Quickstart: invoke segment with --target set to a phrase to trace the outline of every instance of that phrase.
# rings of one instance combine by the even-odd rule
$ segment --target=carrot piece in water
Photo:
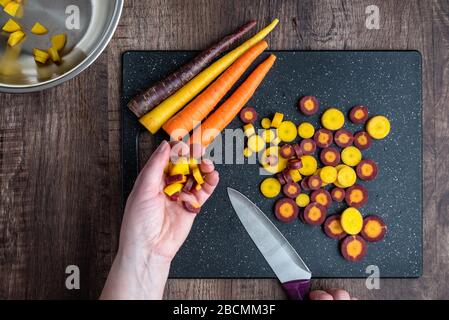
[[[182,137],[172,135],[184,135],[191,131],[193,128],[206,118],[206,117],[239,79],[251,64],[268,46],[267,41],[261,41],[249,50],[238,59],[216,80],[205,90],[193,100],[182,110],[165,123],[162,127],[173,139],[178,140]],[[257,114],[254,108],[247,107],[241,111],[247,110],[239,115],[241,119],[244,123],[252,123],[256,120]],[[248,119],[243,116],[249,115]]]
[[[271,54],[268,58],[257,67],[243,83],[215,112],[211,114],[201,126],[194,131],[191,137],[191,142],[199,142],[205,149],[215,138],[235,117],[252,96],[273,65],[277,57]]]

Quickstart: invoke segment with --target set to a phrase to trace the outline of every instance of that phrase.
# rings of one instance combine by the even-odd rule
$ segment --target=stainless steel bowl
[[[12,18],[20,23],[24,29],[27,36],[20,44],[12,48],[7,45],[8,33],[0,31],[0,92],[20,93],[38,91],[58,85],[78,75],[95,61],[105,48],[111,39],[120,19],[124,0],[25,0],[23,18]],[[33,48],[45,49],[50,47],[50,40],[51,36],[59,33],[67,33],[67,43],[62,53],[62,61],[58,64],[53,63],[39,64],[34,61]],[[35,22],[40,22],[50,31],[45,35],[40,36],[32,34],[30,30]],[[11,17],[0,8],[0,28]],[[76,28],[77,10],[79,9],[79,28]]]

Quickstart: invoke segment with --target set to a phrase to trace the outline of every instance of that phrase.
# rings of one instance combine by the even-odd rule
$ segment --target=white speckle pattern
[[[383,242],[368,244],[367,256],[359,263],[350,263],[340,256],[338,242],[325,236],[321,228],[303,225],[299,220],[289,224],[276,221],[272,212],[273,199],[267,200],[259,193],[259,184],[265,177],[259,176],[259,165],[217,165],[221,180],[216,192],[204,207],[196,220],[191,234],[172,264],[171,277],[194,278],[213,278],[217,277],[238,278],[270,278],[275,276],[244,229],[233,210],[227,196],[226,187],[233,187],[252,199],[274,222],[312,270],[314,277],[366,277],[365,268],[371,264],[379,265],[381,277],[419,277],[422,273],[422,198],[421,55],[416,51],[388,52],[327,51],[309,52],[285,52],[276,53],[278,60],[250,102],[259,113],[259,120],[278,111],[283,112],[286,118],[298,124],[306,120],[297,110],[298,99],[304,95],[315,95],[321,104],[320,111],[327,107],[335,106],[346,111],[356,104],[368,105],[370,115],[383,114],[390,119],[392,127],[391,134],[385,139],[380,141],[374,140],[371,148],[363,153],[364,158],[371,158],[379,164],[379,173],[376,180],[363,184],[368,188],[370,201],[360,210],[364,215],[373,214],[381,216],[389,227]],[[137,122],[125,108],[127,101],[138,91],[179,66],[193,56],[192,52],[155,52],[129,52],[124,55],[123,90],[124,124],[124,141],[133,141],[136,130],[140,130]],[[345,205],[333,205],[328,214],[338,213]],[[136,164],[131,156],[125,156],[124,167]],[[345,127],[352,131],[360,131],[363,127],[347,123]],[[320,117],[316,115],[306,118],[317,126]],[[237,128],[242,125],[237,118],[229,127]],[[160,140],[164,136],[158,134],[155,139]],[[133,185],[125,179],[125,185]]]

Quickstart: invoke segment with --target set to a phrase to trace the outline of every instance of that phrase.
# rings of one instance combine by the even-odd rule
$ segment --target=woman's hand
[[[121,229],[119,249],[101,297],[103,299],[161,299],[168,274],[171,261],[188,236],[196,215],[186,210],[183,206],[181,201],[172,201],[162,192],[165,185],[164,178],[164,169],[169,161],[172,147],[164,140],[141,172],[127,201]],[[219,181],[218,173],[210,161],[204,160],[200,165],[201,170],[205,175],[205,181],[201,190],[191,194],[181,193],[180,200],[197,202],[201,205],[209,198]]]

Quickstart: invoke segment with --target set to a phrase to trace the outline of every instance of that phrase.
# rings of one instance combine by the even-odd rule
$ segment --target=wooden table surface
[[[359,298],[372,299],[414,299],[449,298],[449,215],[449,102],[449,2],[445,0],[369,0],[353,1],[341,0],[311,1],[191,0],[126,0],[122,18],[115,35],[107,49],[93,66],[76,78],[58,87],[39,93],[20,95],[0,94],[0,298],[44,299],[49,298],[98,298],[116,250],[122,212],[120,206],[120,106],[121,56],[124,51],[133,49],[186,50],[202,48],[250,19],[258,19],[260,28],[277,16],[281,23],[268,38],[271,49],[417,49],[423,55],[424,196],[424,275],[418,279],[381,279],[381,290],[367,290],[364,279],[330,279],[313,281],[314,288],[343,287]],[[280,299],[285,297],[275,280],[169,280],[164,297],[172,299]],[[66,290],[65,285],[65,267],[72,264],[79,266],[81,273],[81,290]],[[365,8],[373,3],[380,8],[380,30],[368,30],[365,26]]]

